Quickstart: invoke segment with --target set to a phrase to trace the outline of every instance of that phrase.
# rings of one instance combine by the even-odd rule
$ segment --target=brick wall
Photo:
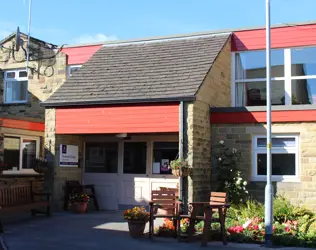
[[[299,168],[300,182],[275,182],[273,183],[276,194],[284,195],[288,198],[295,204],[301,203],[305,204],[312,209],[316,211],[316,197],[315,193],[316,187],[316,134],[315,123],[281,123],[272,125],[272,133],[283,134],[299,134]],[[240,165],[244,177],[250,181],[248,189],[253,197],[261,201],[264,199],[264,192],[265,182],[257,182],[251,181],[252,167],[252,136],[260,134],[265,135],[266,129],[264,124],[220,124],[218,125],[212,125],[212,143],[214,144],[219,142],[220,140],[224,140],[226,145],[232,148],[237,148],[242,154],[242,159]],[[216,186],[214,177],[213,180],[213,186]]]
[[[206,77],[201,87],[196,96],[196,101],[193,103],[186,103],[185,108],[185,125],[184,146],[185,152],[188,156],[189,162],[193,168],[193,176],[188,178],[188,190],[187,197],[189,201],[204,201],[209,199],[211,166],[211,129],[209,117],[210,117],[210,105],[217,107],[222,106],[230,106],[230,62],[231,58],[230,45],[230,41],[228,41],[218,56],[210,71]]]
[[[41,118],[39,119],[44,120],[44,108],[40,106],[40,101],[46,100],[58,87],[62,85],[66,78],[66,55],[58,51],[58,49],[54,50],[45,47],[44,43],[33,39],[31,39],[30,48],[30,55],[28,85],[28,102],[25,104],[4,104],[4,83],[3,78],[4,76],[3,71],[11,69],[25,69],[26,65],[26,54],[27,38],[22,35],[23,45],[18,52],[15,49],[15,38],[12,38],[5,42],[0,50],[0,67],[1,71],[0,78],[0,111],[1,115],[24,117]]]
[[[53,170],[52,177],[53,179],[48,182],[53,186],[50,187],[53,192],[53,206],[55,210],[61,210],[63,206],[64,185],[66,180],[77,180],[81,182],[82,177],[83,157],[83,142],[82,137],[75,135],[55,135],[56,130],[55,109],[46,109],[45,114],[46,117],[45,122],[45,148],[47,157],[52,170]],[[79,146],[79,168],[69,167],[59,167],[59,150],[60,144],[75,145]]]

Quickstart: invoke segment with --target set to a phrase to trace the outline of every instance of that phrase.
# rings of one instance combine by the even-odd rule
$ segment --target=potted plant
[[[148,222],[150,216],[149,214],[144,207],[136,207],[138,206],[135,207],[124,211],[124,219],[128,221],[129,232],[131,237],[135,238],[140,237],[143,235],[146,223]]]
[[[184,160],[179,158],[170,162],[170,167],[172,170],[172,174],[178,177],[185,177],[191,175],[192,171],[192,169],[187,160]]]
[[[90,198],[88,194],[81,192],[83,193],[77,193],[71,196],[70,198],[71,206],[74,212],[79,213],[85,213],[87,209],[88,201],[89,203]]]
[[[36,158],[35,161],[33,168],[34,171],[40,174],[42,174],[46,171],[48,170],[48,163],[47,159],[39,157],[40,158]]]

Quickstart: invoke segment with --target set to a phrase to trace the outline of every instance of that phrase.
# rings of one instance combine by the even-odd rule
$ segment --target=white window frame
[[[292,80],[312,79],[316,79],[316,75],[298,76],[291,76],[291,70],[292,62],[291,53],[292,49],[301,49],[312,48],[316,46],[305,46],[303,47],[280,48],[276,50],[284,50],[284,77],[271,77],[271,81],[284,81],[285,106],[292,105]],[[236,102],[236,83],[259,82],[265,82],[266,78],[243,79],[238,80],[235,78],[236,70],[236,62],[235,64],[237,54],[242,53],[250,53],[258,50],[251,50],[253,51],[248,51],[232,52],[231,65],[231,94],[232,104],[231,102],[232,107],[237,107]]]
[[[27,73],[26,69],[18,69],[16,70],[9,70],[4,72],[4,94],[3,92],[4,102],[6,104],[10,104],[27,103],[28,101],[28,76],[24,77],[19,77],[19,72],[25,71]],[[27,81],[27,87],[26,100],[15,101],[9,102],[11,101],[7,101],[6,93],[7,91],[7,82],[19,82],[21,81]],[[13,72],[15,73],[15,77],[13,78],[7,78],[7,74],[9,73],[13,73]]]
[[[272,181],[283,182],[299,182],[299,146],[299,135],[295,134],[276,134],[271,136],[273,137],[271,138],[295,138],[295,147],[273,147],[272,145],[272,154],[275,153],[279,153],[286,154],[288,153],[295,154],[295,175],[272,175]],[[266,181],[266,175],[258,175],[257,172],[257,155],[261,153],[267,153],[267,151],[266,147],[258,147],[257,144],[257,140],[260,138],[266,138],[266,135],[253,135],[252,140],[252,176],[251,180],[254,181]]]
[[[15,137],[20,139],[20,147],[19,164],[19,168],[16,170],[11,170],[13,169],[3,171],[3,174],[20,173],[30,173],[32,174],[37,173],[32,169],[25,169],[22,167],[23,161],[23,152],[22,154],[23,146],[23,139],[33,140],[36,141],[36,158],[38,158],[40,154],[40,138],[35,136],[30,136],[11,134],[4,134],[4,137]]]
[[[70,65],[68,66],[67,75],[68,77],[72,76],[71,71],[71,69],[75,68],[79,68],[79,69],[83,66],[81,65],[77,64],[79,65]]]

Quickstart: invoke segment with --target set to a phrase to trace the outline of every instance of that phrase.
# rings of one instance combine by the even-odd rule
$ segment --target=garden
[[[235,148],[231,149],[225,146],[224,140],[214,147],[214,158],[216,165],[213,169],[216,176],[218,187],[217,191],[226,192],[229,196],[229,200],[231,205],[226,214],[225,226],[227,231],[228,240],[231,242],[246,243],[252,243],[263,244],[265,236],[264,213],[264,204],[252,199],[247,190],[247,181],[242,178],[242,174],[239,166],[241,155]],[[316,247],[316,214],[312,211],[302,205],[293,205],[286,197],[280,196],[276,196],[273,201],[273,230],[272,243],[277,246],[311,247],[312,248]],[[163,224],[155,229],[155,235],[163,237],[176,235],[174,225],[172,219],[164,219]],[[126,220],[136,215],[144,221],[148,222],[149,214],[143,209],[135,212],[131,210],[126,211],[124,216]],[[210,227],[211,234],[209,240],[221,240],[220,225],[216,223],[212,223]],[[185,218],[180,221],[180,228],[183,235],[187,234],[189,227],[189,219]],[[203,220],[194,224],[194,230],[196,235],[202,234],[204,226]],[[218,218],[218,214],[214,213],[213,216]]]

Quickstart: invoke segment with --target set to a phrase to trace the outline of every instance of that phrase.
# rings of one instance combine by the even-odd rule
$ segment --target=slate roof
[[[194,37],[190,37],[175,39],[129,43],[121,43],[106,45],[102,47],[77,71],[44,103],[44,106],[56,106],[77,105],[94,104],[147,102],[194,99],[195,95],[216,58],[230,36],[230,34],[216,34]]]

